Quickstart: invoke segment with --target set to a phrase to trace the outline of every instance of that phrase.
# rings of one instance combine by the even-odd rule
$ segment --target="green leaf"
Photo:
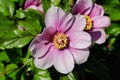
[[[4,70],[4,64],[0,62],[0,80],[5,80],[5,76],[3,72]]]
[[[120,15],[119,17],[120,13],[120,9],[118,8],[112,7],[114,8],[110,8],[110,18],[113,22],[114,21],[120,20]],[[113,13],[114,11],[114,15]]]
[[[18,71],[17,72],[18,66],[16,64],[10,63],[12,64],[8,64],[5,69],[6,74],[11,78],[14,80],[15,80],[15,76]]]
[[[71,5],[72,7],[71,3],[72,5],[71,0],[62,0],[60,5],[59,6],[63,9],[64,9],[65,12],[69,13],[71,10]]]
[[[16,70],[18,67],[16,64],[10,63],[12,64],[7,65],[5,69],[7,75],[8,74],[9,74]]]
[[[1,61],[0,64],[0,75],[4,70],[4,65]]]
[[[106,29],[106,33],[109,35],[113,35],[116,36],[120,34],[120,24],[116,23],[112,23],[110,27]]]
[[[18,22],[19,26],[21,26],[27,31],[33,35],[36,35],[40,33],[42,29],[42,27],[40,25],[39,21],[37,20],[33,21],[22,21]]]
[[[20,18],[20,19],[25,17],[25,12],[24,11],[20,9],[21,10],[16,10],[16,15],[15,16],[19,18]]]
[[[27,21],[32,20],[30,21],[35,20],[41,18],[42,14],[37,10],[32,9],[28,9],[25,13],[26,13]]]
[[[18,71],[16,70],[7,75],[13,80],[16,80],[16,77],[15,77]]]
[[[29,22],[29,21],[33,21],[33,22],[37,20],[39,21],[39,23],[41,25],[41,27],[45,27],[45,24],[44,24],[44,18],[42,14],[40,14],[40,12],[36,10],[32,9],[28,9],[26,13],[26,18],[25,18],[26,20],[25,21]],[[40,26],[39,27],[40,27]]]
[[[77,80],[73,74],[72,72],[68,74],[60,77],[60,80]]]
[[[49,0],[42,0],[42,6],[45,13],[46,13],[46,11],[50,8],[51,4],[51,1]]]
[[[42,70],[35,67],[34,63],[33,58],[29,58],[30,56],[29,55],[30,55],[30,52],[28,51],[28,53],[27,54],[23,61],[25,65],[26,64],[26,68],[27,68],[26,72],[28,72],[31,71],[34,74],[33,80],[52,80],[50,76],[50,72],[48,70]],[[28,58],[29,58],[29,59]]]
[[[120,6],[119,8],[120,5],[119,0],[113,0],[109,1],[105,0],[103,3],[104,9],[105,9],[105,13],[109,15],[111,20],[114,21],[120,20],[120,15],[119,17],[120,11]]]
[[[21,76],[21,79],[19,80],[25,80],[24,75],[23,73]]]
[[[74,4],[74,0],[69,0],[69,4],[72,5]]]
[[[50,75],[48,71],[46,70],[38,70],[38,71],[35,75],[34,73],[34,77],[33,80],[52,80],[50,77]]]
[[[13,0],[11,1],[23,3],[25,1],[23,0]]]
[[[15,76],[16,79],[14,80],[25,80],[24,77],[25,69],[25,65],[23,66],[19,69],[18,70]]]
[[[4,75],[0,75],[0,80],[6,80]]]
[[[29,43],[34,36],[32,35],[26,31],[18,29],[17,29],[13,31],[11,31],[2,37],[1,38],[0,43],[0,47],[1,49],[8,48],[12,48],[17,47],[15,48],[20,48],[24,46]]]
[[[108,0],[110,1],[106,0],[102,0],[104,4],[107,4],[105,5],[109,4],[119,4],[119,0]],[[108,5],[108,6],[109,6],[110,5]]]
[[[13,0],[0,0],[0,13],[1,11],[4,15],[9,16],[13,16],[14,10],[15,10],[15,6],[14,2],[11,1]]]
[[[52,3],[57,6],[58,5],[60,4],[61,0],[51,0]]]
[[[4,35],[7,35],[5,34],[14,29],[13,24],[13,22],[11,21],[1,13],[0,14],[0,37]]]
[[[10,61],[9,56],[5,53],[7,52],[3,51],[1,52],[0,53],[0,61],[4,61],[9,62]]]

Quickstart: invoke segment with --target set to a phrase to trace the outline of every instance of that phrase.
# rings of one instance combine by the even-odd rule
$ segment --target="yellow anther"
[[[92,26],[92,19],[88,16],[85,15],[84,17],[86,18],[86,24],[87,22],[85,29],[84,30],[86,31],[91,30]]]
[[[61,33],[57,33],[53,38],[53,42],[54,46],[58,49],[62,49],[66,47],[68,43],[68,38],[65,34]]]

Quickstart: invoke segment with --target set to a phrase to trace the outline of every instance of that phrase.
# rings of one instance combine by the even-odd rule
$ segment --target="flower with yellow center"
[[[54,37],[53,39],[53,43],[56,48],[58,49],[62,49],[66,47],[68,43],[68,38],[65,34],[61,33],[57,33]]]
[[[90,17],[86,15],[84,16],[86,20],[87,25],[86,23],[86,26],[84,30],[86,31],[91,30],[92,26],[92,21]]]
[[[70,73],[74,68],[75,65],[73,64],[81,64],[87,61],[89,54],[89,50],[88,50],[91,45],[91,37],[88,32],[83,31],[83,29],[86,25],[86,20],[83,16],[79,14],[75,16],[70,13],[71,14],[66,14],[62,9],[54,6],[53,6],[46,12],[45,19],[45,24],[46,26],[41,34],[38,34],[34,40],[31,43],[29,47],[32,55],[34,58],[34,63],[37,68],[43,69],[47,69],[53,66],[55,69],[61,73],[66,74]],[[80,26],[81,28],[81,30],[77,30],[79,29]]]

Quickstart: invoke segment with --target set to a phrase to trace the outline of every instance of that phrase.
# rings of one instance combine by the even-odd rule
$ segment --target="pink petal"
[[[89,47],[91,44],[91,37],[88,33],[83,31],[78,31],[80,32],[73,32],[73,33],[68,35],[70,40],[70,42],[69,43],[72,48],[80,49],[84,49]]]
[[[71,48],[70,50],[74,58],[76,64],[81,64],[87,61],[89,54],[89,50],[87,49],[79,49],[81,50]]]
[[[30,44],[29,48],[32,54],[35,54],[36,53],[36,49],[35,49],[37,44],[40,42],[35,38]]]
[[[28,8],[29,6],[36,5],[36,6],[42,2],[39,0],[26,0],[24,7],[24,9]]]
[[[44,12],[41,4],[40,6],[37,7],[37,10],[41,12],[40,13],[44,14]]]
[[[35,48],[36,50],[36,52],[31,54],[34,56],[32,57],[39,57],[40,58],[44,56],[48,53],[48,51],[52,45],[51,43],[48,44],[38,43]]]
[[[99,28],[97,29],[101,28],[105,28],[110,26],[110,21],[109,17],[105,16],[100,16],[92,18],[93,22],[93,28]]]
[[[77,15],[75,15],[75,20],[73,26],[72,24],[72,29],[70,30],[79,30],[77,31],[81,30],[85,30],[84,29],[86,25],[86,19],[84,18],[85,17],[79,14]]]
[[[99,16],[103,16],[104,14],[104,10],[102,6],[100,5],[94,4],[94,5],[91,11],[89,16],[92,17]]]
[[[44,49],[48,49],[50,46],[48,43],[51,43],[51,40],[53,37],[56,31],[55,30],[53,27],[51,28],[51,27],[46,28],[44,29],[42,34],[38,34],[35,39],[31,42],[30,47],[29,47],[32,54],[34,57],[37,57],[39,52],[41,50],[41,54],[38,55],[41,56],[44,55],[44,53],[47,52]],[[42,52],[42,50],[44,51]],[[45,48],[43,49],[43,48]],[[47,43],[47,44],[46,43]],[[45,44],[46,44],[46,45]],[[47,44],[48,44],[48,45]],[[49,45],[49,46],[48,45]]]
[[[68,15],[64,17],[60,26],[60,29],[57,30],[60,32],[62,32],[60,31],[64,32],[68,30],[70,28],[74,21],[73,22],[74,19],[72,14],[68,14]]]
[[[29,7],[35,0],[26,0],[24,7],[25,9]]]
[[[74,14],[78,13],[88,15],[89,14],[92,7],[92,0],[78,0],[75,4],[73,8],[72,13]]]
[[[56,29],[53,27],[48,27],[44,29],[41,35],[40,33],[36,38],[39,42],[44,41],[42,42],[47,42],[51,41],[51,40],[56,32]]]
[[[52,43],[48,42],[50,43],[45,44],[45,43],[44,39],[43,42],[41,39],[41,42],[37,40],[37,36],[31,43],[29,47],[32,55],[34,57],[40,57],[44,56],[52,45]]]
[[[106,35],[104,30],[102,29],[94,29],[90,32],[91,38],[92,36],[92,41],[98,43],[96,44],[101,44],[105,42],[106,38]]]
[[[74,67],[74,62],[73,57],[69,50],[65,50],[67,49],[59,51],[56,53],[56,57],[54,61],[54,65],[55,69],[61,73],[66,74],[72,71]]]
[[[84,29],[86,25],[86,19],[84,18],[85,17],[79,14],[78,14],[76,15],[75,16],[75,20],[72,26],[68,31],[67,34],[70,34],[77,31],[81,31],[84,30]]]
[[[56,53],[54,52],[55,49],[54,49],[54,47],[51,47],[50,50],[48,52],[44,57],[40,58],[37,57],[34,59],[34,63],[36,67],[41,69],[46,69],[52,66],[53,64],[54,57],[55,55],[53,54]],[[54,52],[54,53],[53,53]]]
[[[53,6],[49,9],[48,10],[46,13],[45,17],[45,21],[46,27],[59,27],[60,26],[60,22],[61,20],[65,15],[64,11],[60,8]]]
[[[27,11],[29,9],[33,9],[37,10],[37,7],[34,5],[32,5],[28,7],[24,10]]]

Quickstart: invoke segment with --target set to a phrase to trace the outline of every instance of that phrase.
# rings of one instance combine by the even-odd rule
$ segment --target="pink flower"
[[[28,8],[33,9],[40,11],[42,14],[43,12],[43,8],[42,7],[41,0],[26,0],[24,7],[25,10],[30,9]]]
[[[84,17],[78,14],[79,15],[74,16],[71,14],[65,14],[65,12],[61,9],[57,7],[52,6],[47,12],[45,16],[45,21],[46,27],[43,31],[42,34],[38,34],[35,39],[34,39],[30,45],[30,50],[32,54],[35,59],[34,60],[35,66],[41,69],[46,69],[52,66],[54,66],[56,70],[62,73],[66,74],[73,70],[74,66],[74,64],[79,64],[83,63],[88,59],[89,53],[88,47],[91,45],[91,39],[90,35],[86,32],[83,31],[83,30],[86,25],[86,21]]]
[[[92,41],[97,43],[100,44],[104,43],[106,39],[106,35],[104,30],[102,29],[108,27],[110,25],[110,21],[109,17],[105,16],[104,15],[104,11],[103,7],[97,4],[93,4],[92,1],[93,0],[77,0],[77,1],[74,6],[72,12],[74,14],[80,13],[80,14],[84,15],[87,21],[87,24],[85,29],[84,30],[88,32],[91,36],[92,37]]]

